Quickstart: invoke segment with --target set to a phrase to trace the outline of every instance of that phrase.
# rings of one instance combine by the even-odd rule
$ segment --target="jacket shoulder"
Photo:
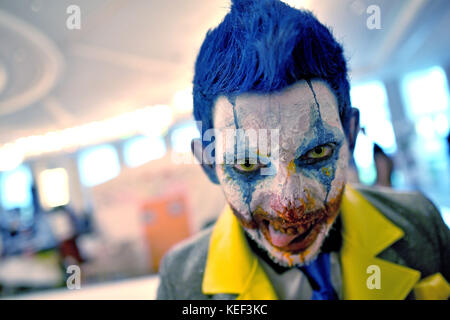
[[[419,191],[400,191],[389,188],[356,186],[355,189],[358,191],[389,220],[403,230],[405,236],[392,246],[398,255],[401,263],[421,271],[423,277],[437,272],[441,272],[449,280],[450,254],[450,231],[443,221],[439,211],[433,203]],[[388,256],[387,252],[383,253]]]
[[[161,263],[159,272],[160,278],[160,283],[157,294],[157,299],[205,299],[206,297],[201,292],[201,288],[206,261],[212,229],[212,226],[187,239],[174,246],[163,258]]]
[[[439,211],[432,202],[419,191],[401,191],[390,188],[382,187],[376,187],[356,186],[355,189],[359,192],[391,221],[402,229],[414,226],[415,231],[426,234],[431,230],[435,228],[435,219],[441,217]]]

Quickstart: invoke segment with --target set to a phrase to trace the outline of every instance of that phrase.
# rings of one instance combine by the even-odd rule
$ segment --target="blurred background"
[[[124,298],[153,299],[158,282],[157,270],[162,255],[173,245],[209,225],[221,211],[225,203],[221,190],[209,182],[197,164],[180,164],[180,159],[190,159],[190,140],[199,135],[192,117],[191,83],[195,58],[207,30],[217,25],[228,11],[229,0],[133,0],[0,0],[0,298]],[[386,185],[402,190],[420,190],[433,200],[448,225],[450,221],[449,79],[450,75],[450,2],[446,0],[391,1],[387,0],[302,0],[286,2],[293,6],[311,9],[322,22],[331,27],[335,36],[344,46],[350,69],[352,103],[361,113],[361,131],[357,139],[353,180],[368,185]],[[73,275],[66,269],[71,265],[80,266],[81,290],[67,290],[66,282]]]

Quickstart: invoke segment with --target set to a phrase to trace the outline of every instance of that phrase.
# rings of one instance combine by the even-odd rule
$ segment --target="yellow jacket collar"
[[[403,231],[394,225],[388,220],[361,195],[347,184],[341,207],[341,213],[343,229],[343,245],[341,251],[341,261],[343,292],[343,299],[404,299],[420,277],[420,272],[374,257],[379,253],[403,236]],[[249,247],[242,228],[228,205],[219,218],[212,232],[202,287],[202,293],[207,294],[229,293],[238,295],[238,299],[277,299],[276,294],[267,276]],[[374,268],[378,267],[381,276],[380,288],[374,288],[369,284]]]
[[[347,184],[341,207],[342,228],[343,243],[340,254],[343,286],[342,291],[345,299],[404,299],[420,278],[420,273],[416,270],[386,261],[375,256],[404,236],[404,232],[393,224],[359,193]],[[378,276],[380,280],[379,287],[375,280]]]
[[[245,238],[243,229],[229,207],[227,205],[219,218],[212,232],[202,287],[203,294],[217,294],[221,293],[238,294],[237,299],[248,300],[268,300],[277,299],[275,292],[267,276],[260,266],[256,257],[251,251]]]

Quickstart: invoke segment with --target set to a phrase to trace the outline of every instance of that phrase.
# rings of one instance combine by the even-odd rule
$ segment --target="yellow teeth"
[[[270,222],[271,226],[277,231],[290,235],[301,234],[305,232],[309,229],[313,222],[309,222],[302,225],[300,225],[296,227],[284,227],[277,221],[272,221],[274,222]]]
[[[290,226],[287,230],[287,234],[289,235],[293,235],[297,233],[296,232],[297,230],[295,228],[291,227]]]
[[[297,228],[297,232],[300,234],[304,233],[308,228],[308,226],[306,225],[302,225],[304,226],[300,226]]]

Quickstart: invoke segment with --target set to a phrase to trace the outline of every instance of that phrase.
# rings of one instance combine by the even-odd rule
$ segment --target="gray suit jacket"
[[[404,231],[405,236],[379,254],[380,258],[386,260],[418,270],[423,278],[429,275],[439,272],[449,281],[450,277],[450,231],[443,221],[436,207],[420,193],[400,192],[385,188],[379,189],[358,186],[356,189],[389,220]],[[157,299],[192,299],[196,300],[211,299],[235,299],[237,295],[225,294],[207,296],[203,294],[201,289],[212,228],[208,228],[195,236],[177,245],[165,255],[160,268],[160,284],[157,294]],[[407,298],[413,298],[412,293]]]

